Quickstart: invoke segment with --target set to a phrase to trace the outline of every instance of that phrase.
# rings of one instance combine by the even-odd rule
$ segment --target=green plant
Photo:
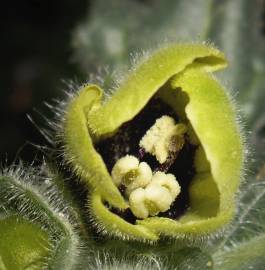
[[[264,161],[261,142],[264,138],[264,109],[263,102],[264,92],[260,90],[264,84],[264,49],[258,45],[253,49],[254,44],[262,44],[263,40],[258,32],[257,21],[259,2],[243,0],[229,1],[155,1],[151,8],[145,7],[139,12],[140,3],[124,1],[96,1],[91,21],[77,27],[74,38],[76,56],[84,70],[93,70],[88,63],[98,63],[87,51],[95,52],[104,64],[108,63],[123,70],[129,53],[139,48],[146,48],[145,32],[135,38],[127,38],[134,31],[140,33],[140,27],[144,24],[152,43],[161,41],[162,32],[169,38],[176,35],[179,39],[194,40],[194,36],[200,33],[201,40],[210,39],[225,51],[231,64],[227,70],[221,73],[221,80],[227,80],[231,88],[240,91],[234,99],[238,104],[247,129],[253,131],[250,137],[246,131],[245,137],[250,149],[245,149],[246,167],[254,172],[245,172],[245,178],[236,194],[236,214],[233,220],[233,198],[238,186],[242,163],[242,147],[234,110],[227,96],[231,95],[208,72],[226,64],[223,54],[205,45],[192,44],[186,51],[189,59],[186,64],[176,65],[174,61],[184,56],[176,53],[176,46],[171,55],[167,53],[167,45],[159,49],[160,54],[146,53],[138,57],[134,67],[118,86],[111,87],[114,74],[109,74],[97,84],[69,85],[74,91],[68,91],[66,100],[51,108],[58,116],[56,121],[49,123],[54,130],[48,134],[50,145],[42,165],[30,168],[21,164],[3,170],[0,179],[0,269],[220,269],[264,269],[265,233],[264,223],[265,190],[264,173],[256,171]],[[120,218],[121,210],[129,205],[124,198],[140,172],[148,174],[147,170],[139,171],[137,161],[131,170],[123,174],[124,166],[114,162],[132,152],[119,148],[120,156],[107,165],[105,147],[111,150],[114,158],[116,152],[108,148],[110,144],[119,145],[122,137],[114,131],[144,108],[148,100],[159,88],[161,97],[176,110],[184,127],[182,131],[177,133],[179,123],[167,124],[177,138],[178,146],[172,150],[176,155],[183,147],[184,137],[200,144],[195,156],[195,167],[197,172],[209,172],[209,164],[218,182],[214,186],[211,178],[205,185],[195,187],[191,198],[194,204],[193,209],[205,216],[205,224],[201,225],[196,215],[192,215],[186,219],[194,224],[193,234],[185,224],[179,230],[167,221],[161,226],[161,217],[149,217],[150,227],[145,219],[136,226],[127,224]],[[169,150],[163,144],[155,150],[136,141],[141,155],[147,152],[152,156],[147,163],[153,164],[153,159],[163,159],[162,151],[167,155]],[[157,58],[160,65],[168,54],[166,63],[170,66],[157,72],[152,61]],[[218,148],[208,135],[208,131],[224,139]],[[173,104],[169,89],[177,89],[179,104]],[[200,15],[196,24],[189,22],[189,16],[196,11]],[[153,134],[158,125],[150,125],[142,135]],[[157,207],[147,205],[150,215],[157,215]],[[94,43],[86,43],[86,37],[90,37],[93,33],[97,33]],[[115,36],[118,43],[98,41]],[[115,163],[117,170],[113,174],[117,184],[113,183],[110,174]],[[125,22],[122,10],[134,15]],[[134,89],[137,98],[130,103],[132,92],[127,89]],[[219,215],[224,218],[216,222],[209,217]],[[166,143],[171,135],[160,134]],[[158,169],[167,175],[167,166]],[[205,203],[202,194],[207,197],[207,202],[211,201],[211,205]],[[256,154],[250,157],[247,152],[254,150]],[[210,103],[210,99],[215,100],[212,106],[203,106]],[[125,127],[124,131],[131,133],[132,129]],[[139,183],[143,190],[148,184]],[[103,161],[95,151],[94,147],[103,157]],[[117,188],[125,188],[121,195]],[[222,204],[220,208],[214,206],[216,202]],[[153,13],[161,15],[154,20]],[[222,185],[229,176],[230,182]],[[154,77],[155,81],[148,81],[149,77]],[[180,22],[181,27],[172,28]],[[256,31],[246,31],[248,27]],[[118,48],[108,47],[116,44]],[[169,192],[169,187],[162,192]]]
[[[242,147],[234,112],[220,85],[207,73],[225,65],[225,60],[220,52],[204,45],[181,44],[168,46],[157,51],[133,69],[109,99],[103,103],[102,91],[97,85],[87,85],[80,90],[67,107],[62,125],[63,132],[64,151],[66,158],[83,181],[91,185],[90,207],[98,228],[108,235],[115,235],[120,237],[155,241],[160,234],[176,237],[192,235],[202,235],[215,230],[230,219],[234,212],[233,199],[240,178],[242,163]],[[109,210],[113,207],[124,213],[128,205],[113,182],[120,177],[116,185],[126,187],[126,182],[121,183],[125,174],[135,171],[136,167],[128,168],[138,160],[133,156],[123,159],[124,155],[138,155],[135,149],[140,142],[139,134],[151,134],[151,129],[147,130],[153,122],[167,114],[172,114],[186,130],[185,138],[178,138],[174,132],[163,145],[172,144],[172,138],[176,138],[176,145],[182,139],[182,155],[177,156],[181,149],[162,150],[161,146],[153,153],[159,161],[156,163],[140,156],[140,160],[153,163],[152,169],[160,172],[160,181],[166,181],[166,173],[172,167],[171,172],[181,183],[182,193],[189,192],[189,209],[175,224],[172,219],[154,217],[147,219],[148,212],[155,217],[163,208],[162,198],[170,197],[165,190],[152,187],[146,183],[136,183],[133,175],[129,176],[130,186],[134,185],[127,195],[130,207],[136,217],[144,218],[144,220],[136,220],[136,225]],[[148,136],[138,148],[147,151],[146,145],[154,139]],[[184,161],[180,160],[186,148],[195,149],[188,152]],[[182,166],[194,176],[181,175]],[[149,188],[151,193],[158,192],[157,198],[152,199],[148,193]],[[178,210],[183,202],[178,200],[175,206]],[[163,150],[165,157],[161,162],[160,157]],[[167,207],[163,211],[178,211]],[[158,176],[156,173],[151,181],[152,184]],[[148,198],[138,198],[145,195],[145,186]],[[160,129],[165,133],[170,126]],[[185,165],[187,159],[191,159],[189,166]],[[158,142],[154,141],[152,147],[157,147]],[[145,176],[141,175],[138,181],[142,181]],[[232,153],[228,162],[226,156]],[[109,176],[112,169],[112,180]],[[150,113],[143,115],[146,110]],[[159,131],[153,136],[158,136]],[[195,157],[195,165],[192,164]],[[161,201],[160,205],[156,202]]]

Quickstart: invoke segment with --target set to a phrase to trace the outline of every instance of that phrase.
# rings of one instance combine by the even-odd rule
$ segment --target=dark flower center
[[[113,136],[100,140],[95,146],[96,150],[100,153],[110,173],[116,162],[122,157],[129,154],[138,157],[140,161],[144,161],[149,164],[153,171],[161,171],[173,174],[175,176],[181,187],[181,192],[173,203],[168,211],[157,214],[160,216],[176,219],[186,211],[189,206],[189,186],[192,179],[195,174],[195,170],[193,164],[196,147],[190,143],[187,135],[184,136],[185,141],[184,145],[178,153],[170,154],[167,160],[162,165],[157,161],[155,157],[145,152],[144,149],[139,147],[139,142],[146,132],[155,122],[159,118],[164,115],[170,116],[179,124],[179,118],[172,108],[161,99],[154,96],[143,109],[130,121],[123,124]],[[123,212],[117,211],[117,209],[112,209],[112,211],[116,213],[129,222],[134,223],[136,219],[129,209]],[[124,194],[125,188],[121,185],[119,188],[121,193]]]

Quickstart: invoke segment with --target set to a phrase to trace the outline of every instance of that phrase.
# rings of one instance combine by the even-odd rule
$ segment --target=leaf
[[[230,250],[227,250],[223,252],[219,252],[215,254],[214,259],[216,260],[216,264],[215,269],[218,270],[239,270],[237,269],[243,270],[252,269],[259,270],[263,270],[265,261],[264,257],[265,251],[265,233],[261,234],[261,235],[239,244],[235,247]]]
[[[0,267],[2,270],[15,269],[38,269],[43,268],[46,262],[47,256],[49,255],[51,246],[47,233],[43,230],[39,226],[28,221],[16,215],[11,214],[9,215],[2,215],[0,218]]]
[[[0,177],[0,207],[1,211],[8,212],[10,211],[23,219],[25,219],[32,223],[32,231],[34,231],[34,226],[40,227],[42,230],[40,233],[47,235],[51,243],[49,256],[45,259],[45,263],[49,269],[76,269],[79,264],[82,256],[81,246],[85,250],[82,238],[85,239],[80,228],[85,226],[77,219],[78,215],[73,213],[74,209],[70,206],[68,202],[64,201],[53,180],[54,175],[52,176],[47,173],[47,167],[43,170],[31,169],[19,166],[5,169]],[[12,250],[14,245],[16,245],[16,238],[4,242],[8,250]],[[34,238],[29,231],[28,246],[30,250],[31,245],[35,246]],[[22,249],[18,251],[17,256],[25,257]],[[12,219],[10,227],[16,226],[16,220]],[[18,240],[18,245],[23,245],[24,239]],[[24,226],[22,222],[18,222],[17,226]],[[34,253],[35,247],[33,247],[29,254]],[[2,222],[7,222],[5,217]],[[27,230],[27,226],[31,229],[28,225],[25,225]]]
[[[243,190],[239,204],[238,216],[219,244],[215,250],[213,257],[218,270],[246,269],[263,269],[265,262],[265,207],[265,184],[264,180],[258,182],[253,179],[253,183]]]

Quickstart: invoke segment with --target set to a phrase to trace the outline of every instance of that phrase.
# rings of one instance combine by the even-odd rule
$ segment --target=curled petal
[[[63,136],[64,140],[66,157],[82,180],[89,185],[91,196],[90,210],[98,227],[114,235],[128,238],[154,241],[162,234],[174,237],[185,236],[201,236],[214,232],[230,221],[233,216],[235,207],[235,196],[242,173],[243,155],[243,146],[234,108],[225,90],[210,72],[226,67],[226,60],[221,52],[209,46],[197,44],[176,44],[157,50],[146,60],[130,72],[110,99],[105,102],[101,102],[101,90],[95,85],[84,86],[69,105],[65,115]],[[118,160],[124,157],[124,153],[116,159],[115,155],[103,156],[97,144],[116,135],[118,144],[121,139],[118,132],[136,119],[153,98],[157,98],[170,107],[177,116],[174,123],[168,125],[170,131],[177,127],[185,127],[177,141],[179,151],[195,152],[190,169],[185,172],[186,167],[179,166],[173,167],[169,174],[164,175],[172,161],[176,160],[177,155],[170,156],[171,132],[166,138],[160,135],[165,133],[158,132],[160,140],[154,140],[153,146],[161,145],[153,153],[160,162],[160,168],[152,168],[156,172],[151,179],[151,165],[133,158],[123,163]],[[175,206],[179,201],[174,199],[184,191],[189,199],[189,206],[182,215],[172,218],[168,216],[154,216]],[[192,182],[188,185],[176,176],[174,169],[179,170],[182,176],[188,176]],[[125,183],[128,190],[129,204],[122,194],[121,183]],[[134,220],[128,214],[129,205],[134,215]],[[129,144],[134,140],[129,137]],[[143,134],[154,124],[152,123]],[[143,148],[148,148],[144,142]],[[182,160],[186,164],[185,156]],[[106,163],[111,159],[110,165]]]

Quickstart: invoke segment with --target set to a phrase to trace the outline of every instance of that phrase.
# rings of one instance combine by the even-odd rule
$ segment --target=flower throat
[[[153,172],[162,172],[172,174],[175,176],[181,188],[181,192],[180,193],[171,205],[169,210],[157,214],[157,216],[163,217],[167,217],[172,219],[176,219],[183,214],[189,206],[189,186],[194,175],[195,175],[194,162],[194,156],[196,147],[189,142],[189,137],[185,134],[183,135],[184,141],[179,151],[173,154],[169,154],[166,160],[162,163],[157,160],[155,156],[147,152],[143,147],[139,146],[139,143],[145,135],[148,130],[156,123],[156,121],[165,115],[175,120],[176,124],[180,124],[179,118],[172,108],[159,98],[153,97],[141,111],[131,120],[123,124],[113,136],[100,140],[95,146],[96,150],[100,153],[110,174],[117,160],[127,155],[131,155],[137,157],[140,162],[145,162],[149,165]],[[129,208],[122,212],[115,209],[111,210],[116,213],[129,222],[134,224],[136,219]],[[125,196],[125,186],[120,184],[119,188],[120,192]]]

